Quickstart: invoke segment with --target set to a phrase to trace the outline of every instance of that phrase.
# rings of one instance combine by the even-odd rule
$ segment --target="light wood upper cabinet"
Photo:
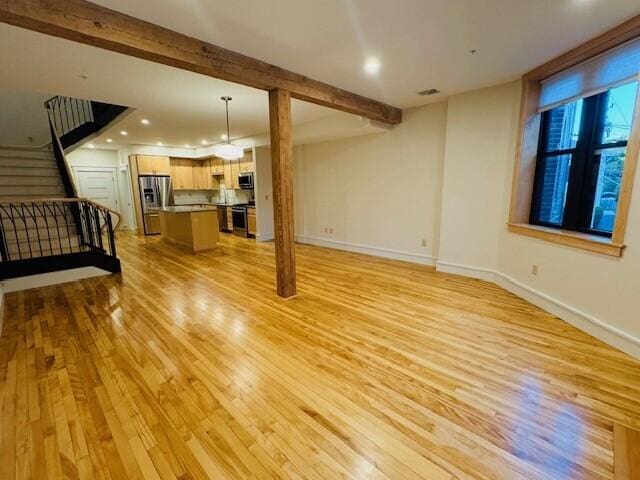
[[[209,159],[208,160],[211,174],[214,175],[224,175],[224,163],[223,159],[217,157],[213,157]]]
[[[172,158],[170,161],[170,167],[173,189],[176,190],[194,190],[194,181],[193,168],[191,160],[185,159],[180,159]]]
[[[253,167],[253,152],[250,150],[245,152],[243,157],[239,161],[239,172],[242,173],[253,172],[254,168]]]
[[[224,180],[225,188],[228,189],[233,189],[233,183],[232,172],[231,161],[229,160],[224,160]]]
[[[212,176],[211,171],[211,165],[208,160],[196,160],[172,158],[170,161],[170,169],[172,180],[173,190],[218,190],[220,186],[218,179]]]
[[[209,168],[204,161],[195,160],[191,161],[194,190],[206,190],[210,189]]]
[[[232,160],[231,163],[232,187],[234,189],[238,189],[239,187],[239,181],[238,177],[240,173],[240,164],[238,160]]]
[[[138,168],[138,175],[171,175],[170,166],[170,157],[158,156],[135,155]]]

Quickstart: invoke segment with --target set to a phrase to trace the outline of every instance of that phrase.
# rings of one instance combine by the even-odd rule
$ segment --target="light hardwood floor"
[[[275,295],[273,246],[222,235],[220,249],[195,256],[158,240],[121,234],[118,241],[124,273],[7,295],[4,332],[0,340],[0,479],[25,478],[224,478],[509,479],[614,479],[614,432],[628,443],[640,438],[627,428],[640,429],[640,363],[596,340],[492,284],[435,272],[432,268],[308,246],[297,246],[298,297],[284,301]],[[633,463],[638,445],[628,445],[617,455]]]

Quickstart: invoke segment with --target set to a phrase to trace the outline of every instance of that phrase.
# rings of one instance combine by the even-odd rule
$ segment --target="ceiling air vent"
[[[441,92],[437,89],[434,88],[430,89],[429,89],[418,92],[419,95],[424,96],[429,96],[434,95],[439,93]]]

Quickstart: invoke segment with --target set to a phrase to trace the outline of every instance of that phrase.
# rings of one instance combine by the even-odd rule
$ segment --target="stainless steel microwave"
[[[247,172],[243,173],[240,173],[238,178],[239,180],[238,184],[241,189],[253,189],[254,187],[254,183],[253,172]]]

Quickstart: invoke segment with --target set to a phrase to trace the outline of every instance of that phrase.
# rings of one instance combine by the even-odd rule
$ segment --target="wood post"
[[[271,143],[271,160],[272,168],[276,266],[277,284],[277,292],[279,296],[286,298],[293,297],[296,293],[295,251],[293,199],[293,157],[291,115],[291,93],[280,89],[269,90],[270,133]]]

